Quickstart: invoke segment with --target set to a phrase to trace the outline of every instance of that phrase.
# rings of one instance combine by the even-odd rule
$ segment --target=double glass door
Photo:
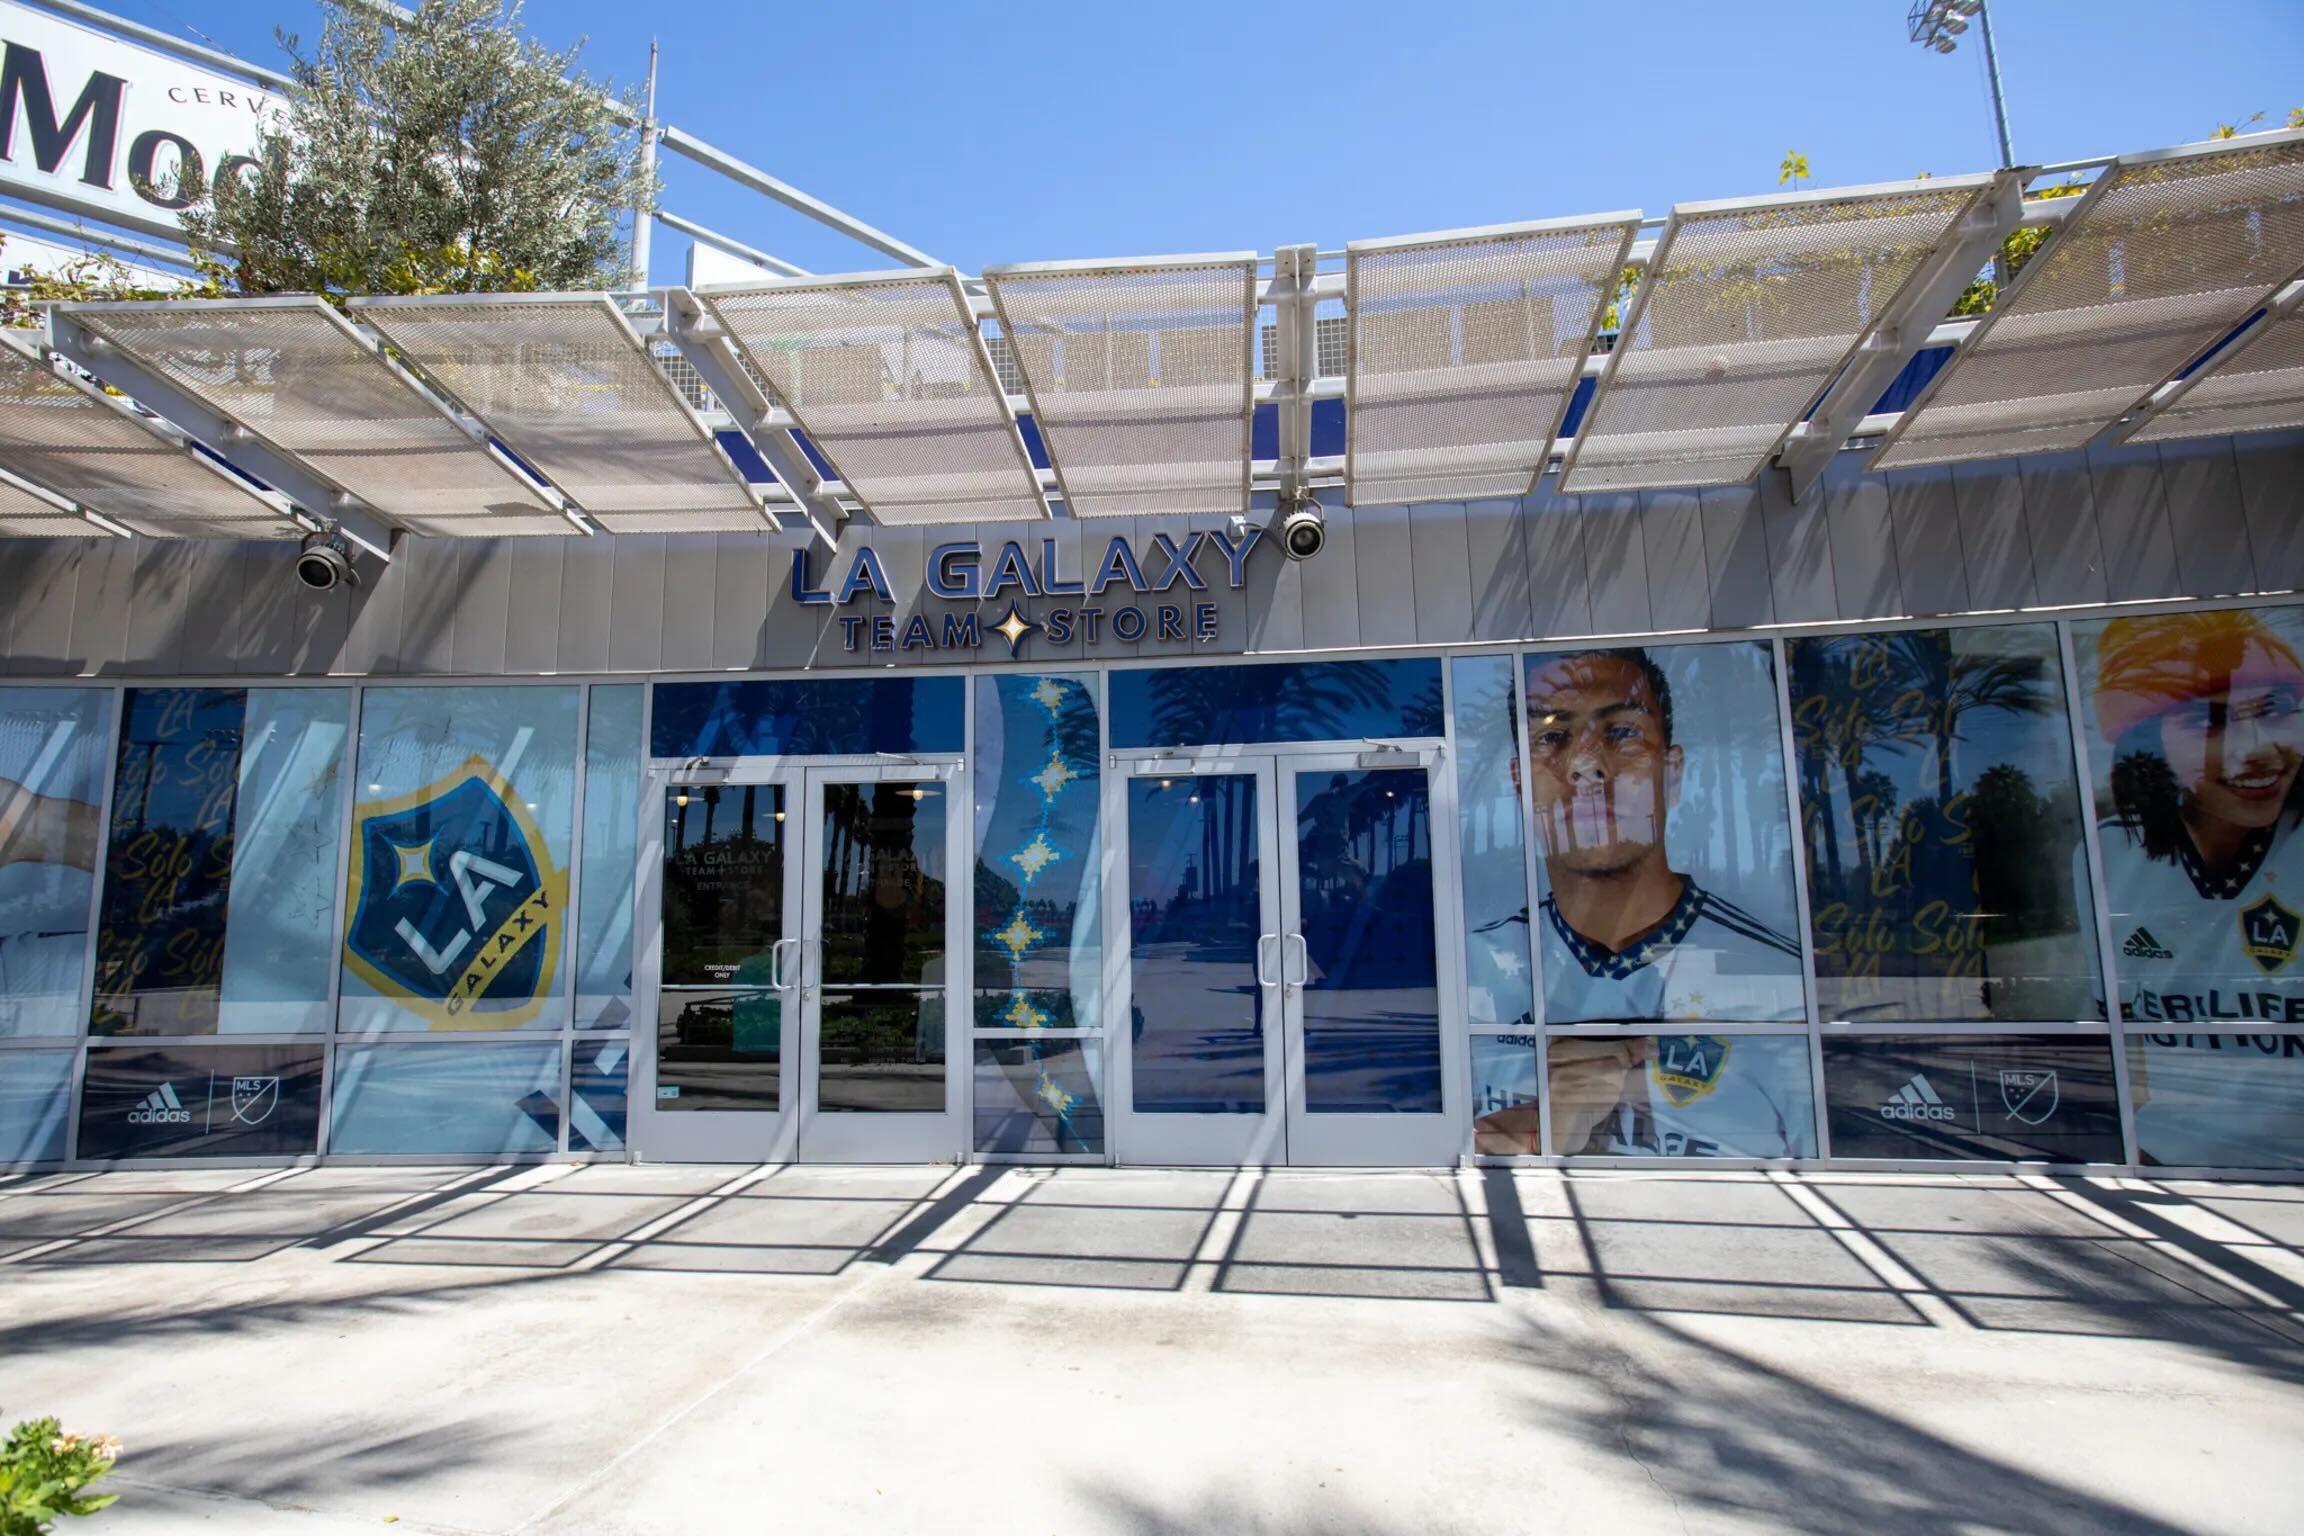
[[[1456,1160],[1465,1067],[1441,1020],[1453,1015],[1454,967],[1443,963],[1453,923],[1441,894],[1455,890],[1448,786],[1433,753],[1299,753],[1138,763],[1119,779],[1107,822],[1122,829],[1115,898],[1129,923],[1116,991],[1125,1028],[1113,1080],[1117,1151],[1125,1162],[1227,1165],[1440,1165]]]
[[[961,864],[955,763],[881,768],[801,767],[661,785],[661,843],[651,881],[660,937],[653,949],[657,1003],[651,1096],[640,1101],[639,1149],[651,1160],[917,1162],[955,1159],[964,1149],[948,1036],[959,1016],[954,957],[960,955],[965,892],[950,889]]]

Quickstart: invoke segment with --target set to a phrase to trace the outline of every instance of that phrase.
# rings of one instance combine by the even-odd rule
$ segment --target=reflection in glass
[[[822,894],[822,981],[832,985],[940,986],[944,980],[947,786],[935,780],[832,784],[824,786]]]
[[[1458,819],[1468,1011],[1473,1026],[1528,1024],[1534,1016],[1523,814],[1514,769],[1517,757],[1513,658],[1507,655],[1457,657],[1453,662],[1455,727],[1458,758]]]
[[[979,1040],[975,1046],[974,1101],[975,1148],[978,1152],[1045,1155],[1095,1154],[1104,1151],[1103,1110],[1097,1088],[1100,1040],[1058,1037],[1054,1038]]]
[[[1440,736],[1445,729],[1440,664],[1436,657],[1398,660],[1260,664],[1113,670],[1108,676],[1112,746],[1120,748]]]
[[[1475,1034],[1470,1039],[1471,1097],[1475,1129],[1475,1153],[1488,1156],[1529,1156],[1541,1153],[1537,1053],[1540,1041],[1533,1033],[1489,1035]]]
[[[2176,1025],[2253,1019],[2276,1025],[2304,1021],[2304,864],[2304,650],[2304,608],[2282,607],[2136,616],[2073,626],[2122,1013],[2131,1022]],[[2076,891],[2087,892],[2086,866],[2074,860]]]
[[[776,1113],[780,1107],[784,994],[776,991],[776,943],[785,936],[786,790],[776,783],[674,787],[666,791],[662,896],[662,982],[658,1004],[658,1059],[654,1105],[660,1111]]]
[[[1429,784],[1423,768],[1296,773],[1299,913],[1306,957],[1302,1001],[1304,1102],[1312,1113],[1440,1113],[1442,1098]]]
[[[250,689],[240,753],[236,834],[232,846],[230,919],[225,933],[219,1027],[225,1033],[321,1031],[327,1024],[345,752],[350,726],[351,692],[332,688]]]
[[[2138,1162],[2158,1166],[2304,1170],[2304,1034],[2232,1035],[2152,1034],[2129,1036],[2127,1045]]]
[[[74,1053],[70,1050],[0,1050],[0,1169],[14,1163],[61,1160],[65,1152],[66,1119],[70,1109],[70,1078]]]
[[[824,992],[819,1009],[820,1038],[817,1108],[830,1112],[941,1113],[945,1107],[946,1052],[943,991],[907,988]]]
[[[1820,1007],[1827,1018],[1861,1020],[2041,1020],[2101,1018],[2094,927],[2073,893],[2081,833],[2056,634],[2042,624],[1793,639],[1787,646]]]
[[[1131,944],[1132,1107],[1139,1113],[1261,1113],[1265,1107],[1265,1050],[1255,952],[1261,921],[1256,780],[1250,775],[1202,775],[1167,779],[1135,778],[1128,782],[1128,849]]]
[[[763,987],[732,988],[665,985],[660,991],[655,1108],[660,1111],[732,1111],[774,1113],[780,1109],[782,996]]]
[[[597,685],[591,689],[585,752],[585,779],[576,972],[575,1027],[604,1029],[631,1027],[632,930],[640,774],[642,684]]]
[[[1557,1151],[1565,1155],[1770,1158],[1804,1158],[1816,1154],[1814,1092],[1807,1036],[1669,1034],[1648,1036],[1559,1035],[1548,1041],[1548,1074]]]
[[[2073,1163],[2122,1161],[2122,1143],[2109,1040],[2072,1035],[1825,1035],[1823,1065],[1833,1153],[1836,1157],[1895,1158],[2031,1159]]]
[[[329,1150],[339,1155],[496,1155],[550,1153],[557,1148],[561,1051],[558,1041],[341,1045],[337,1051]]]
[[[656,685],[651,732],[652,754],[658,758],[903,754],[964,750],[964,680],[956,677],[880,677],[790,680],[753,679]]]
[[[568,1143],[570,1151],[614,1152],[625,1147],[630,1044],[626,1038],[607,1039],[576,1039],[572,1044]]]
[[[1547,1023],[1665,1020],[1779,1021],[1804,1018],[1781,745],[1771,653],[1758,642],[1541,653],[1527,662],[1529,764],[1521,774],[1532,797],[1541,896],[1540,929]]]
[[[1093,1029],[1101,1022],[1099,745],[1094,677],[1015,674],[976,679],[974,934],[975,1011],[978,1028]]]
[[[76,1035],[99,848],[100,796],[109,717],[109,692],[75,688],[0,688],[0,1036]]]

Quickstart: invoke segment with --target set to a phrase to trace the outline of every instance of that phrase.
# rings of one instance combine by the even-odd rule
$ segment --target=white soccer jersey
[[[2304,840],[2289,821],[2252,835],[2231,870],[2212,874],[2199,864],[2188,839],[2181,844],[2178,860],[2154,860],[2117,821],[2106,820],[2098,829],[2123,1017],[2140,1024],[2304,1023],[2304,966],[2297,959],[2304,928]],[[2084,869],[2076,859],[2083,912],[2090,908]]]
[[[1551,1023],[1669,1020],[1696,1021],[1774,1021],[1803,1019],[1800,953],[1795,941],[1689,879],[1679,901],[1658,927],[1622,951],[1612,951],[1572,930],[1549,895],[1542,900],[1543,963],[1547,1021]]]
[[[1632,1040],[1585,1036],[1558,1038],[1553,1042],[1554,1100],[1560,1104],[1562,1079],[1589,1090],[1594,1067],[1625,1071],[1620,1098],[1567,1152],[1627,1156],[1784,1158],[1814,1156],[1812,1095],[1806,1037],[1667,1035],[1641,1038],[1643,1063],[1631,1077]],[[1581,1074],[1567,1060],[1575,1051],[1590,1058]]]

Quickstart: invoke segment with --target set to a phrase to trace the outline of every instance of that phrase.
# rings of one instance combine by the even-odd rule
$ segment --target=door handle
[[[1259,934],[1256,943],[1255,965],[1257,982],[1260,987],[1268,988],[1279,984],[1279,980],[1270,974],[1266,967],[1265,958],[1267,943],[1277,944],[1282,936],[1276,933]]]
[[[786,992],[793,990],[796,983],[787,976],[785,956],[787,946],[798,946],[801,940],[785,938],[774,942],[771,949],[771,986],[774,990]]]
[[[1308,983],[1309,964],[1308,945],[1299,931],[1281,933],[1283,964],[1283,984],[1300,988]],[[1292,977],[1287,974],[1286,957],[1288,944],[1291,940],[1296,945],[1299,964],[1298,972]]]

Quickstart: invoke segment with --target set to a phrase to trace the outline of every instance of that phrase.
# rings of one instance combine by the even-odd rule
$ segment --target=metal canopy
[[[1523,495],[1529,493],[1546,463],[1640,225],[1638,212],[1620,213],[1399,239],[1355,242],[1347,247],[1347,294],[1351,317],[1347,391],[1346,497],[1351,505]]]
[[[708,286],[695,294],[839,477],[842,489],[883,523],[909,524],[1048,517],[1048,508],[958,277],[950,267],[755,286]]]
[[[112,532],[82,516],[71,507],[52,500],[11,480],[0,478],[0,537],[21,538],[78,537],[112,537]]]
[[[284,501],[264,496],[253,485],[83,381],[59,373],[14,336],[0,338],[0,468],[135,532],[182,538],[284,538],[301,534]]]
[[[764,531],[777,526],[695,413],[688,408],[608,294],[462,295],[354,300],[355,313],[484,423],[496,437],[573,499],[588,518],[615,533]]]
[[[1587,414],[1562,463],[1561,490],[1571,492],[1739,483],[1760,470],[1993,178],[1977,175],[1673,208]]]
[[[2284,314],[2271,315],[2173,389],[2127,436],[2130,441],[2159,442],[2188,437],[2235,434],[2304,426],[2304,308],[2291,302]]]
[[[1257,292],[1254,252],[1132,261],[1047,263],[986,268],[986,287],[1022,372],[1029,401],[1063,498],[1073,517],[1246,513],[1249,505],[1254,378],[1253,347]]]
[[[1889,432],[1867,467],[1889,468],[2082,447],[2245,319],[2304,264],[2304,134],[2280,134],[2267,143],[2198,146],[2121,158],[2104,172],[1919,401]]]
[[[316,297],[278,299],[175,301],[63,306],[64,315],[106,345],[391,519],[419,533],[481,537],[578,532],[551,503],[338,313]]]

